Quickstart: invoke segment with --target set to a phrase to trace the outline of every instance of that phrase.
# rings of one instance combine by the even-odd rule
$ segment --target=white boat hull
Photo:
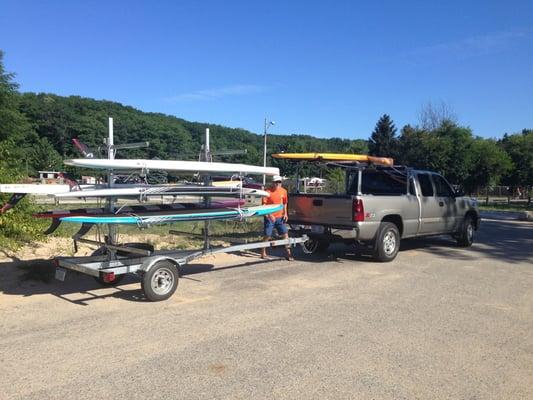
[[[279,175],[279,168],[273,167],[262,167],[250,165],[215,162],[185,161],[163,160],[129,159],[114,159],[116,160],[84,158],[86,159],[75,159],[65,160],[64,164],[71,166],[87,168],[102,169],[131,170],[141,170],[145,171],[154,170],[161,170],[188,173],[194,173],[198,172],[222,174],[239,174],[246,175],[250,174],[267,175]]]

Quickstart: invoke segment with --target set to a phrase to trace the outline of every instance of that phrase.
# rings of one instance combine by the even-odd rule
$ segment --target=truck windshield
[[[363,170],[362,175],[362,179],[361,190],[362,194],[366,194],[379,196],[404,195],[407,193],[407,178],[404,173],[392,170]],[[350,173],[348,180],[348,194],[357,194],[358,180],[358,176],[356,170]]]

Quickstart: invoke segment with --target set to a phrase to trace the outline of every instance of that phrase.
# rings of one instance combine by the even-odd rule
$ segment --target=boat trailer
[[[55,278],[64,282],[67,270],[76,271],[93,277],[104,286],[112,286],[118,284],[126,274],[136,274],[141,280],[141,288],[146,298],[151,301],[158,301],[165,300],[172,296],[177,288],[180,275],[180,269],[190,262],[203,257],[216,254],[238,252],[278,246],[287,246],[294,247],[307,241],[308,237],[304,235],[298,237],[260,242],[237,244],[224,247],[212,247],[200,250],[168,250],[154,251],[145,244],[139,243],[120,245],[110,245],[86,239],[77,239],[83,242],[100,246],[91,256],[77,257],[57,257],[55,261],[56,267]]]

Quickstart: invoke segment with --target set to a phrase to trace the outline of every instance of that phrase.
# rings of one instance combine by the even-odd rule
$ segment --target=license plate
[[[310,229],[312,233],[319,234],[325,233],[324,232],[324,226],[318,225],[310,225],[309,228]]]
[[[62,281],[66,280],[65,279],[66,274],[66,270],[61,268],[56,268],[55,273],[55,279]]]

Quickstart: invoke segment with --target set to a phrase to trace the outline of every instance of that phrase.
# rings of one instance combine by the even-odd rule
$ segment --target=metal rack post
[[[107,149],[108,159],[113,161],[115,157],[114,140],[113,118],[109,117],[108,122],[108,130]],[[108,233],[107,244],[114,245],[116,244],[116,240],[117,232],[116,226],[109,224],[108,227]],[[108,213],[115,213],[115,204],[117,199],[114,197],[110,197],[107,202],[106,208]],[[107,178],[108,188],[112,188],[114,185],[114,174],[112,169],[108,170]],[[110,249],[111,252],[115,250]]]
[[[204,162],[210,162],[212,161],[210,149],[210,133],[209,128],[206,128],[205,135],[205,139],[202,156]],[[203,233],[204,239],[204,250],[208,250],[211,246],[210,239],[210,221],[206,220],[204,223]],[[205,186],[212,185],[212,177],[207,174],[203,176],[203,182]],[[210,206],[211,200],[210,196],[204,196],[203,201],[206,208]]]

